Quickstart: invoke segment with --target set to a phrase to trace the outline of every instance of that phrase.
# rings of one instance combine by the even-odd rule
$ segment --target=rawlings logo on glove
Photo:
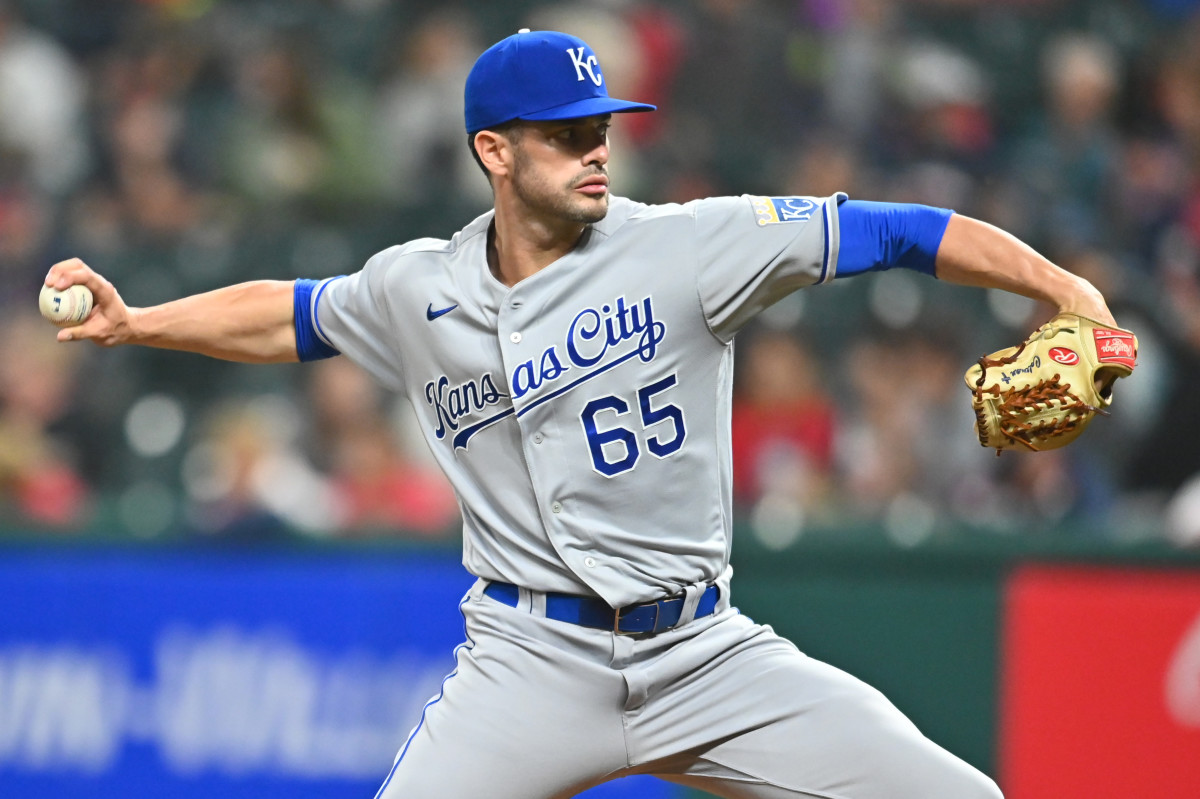
[[[972,403],[977,419],[977,431],[981,445],[1000,451],[1018,447],[1036,451],[1060,448],[1074,440],[1097,414],[1104,415],[1112,400],[1111,385],[1117,377],[1128,377],[1136,366],[1137,339],[1130,331],[1109,327],[1077,314],[1060,313],[1017,347],[1009,348],[984,356],[966,372],[965,381],[972,394]]]

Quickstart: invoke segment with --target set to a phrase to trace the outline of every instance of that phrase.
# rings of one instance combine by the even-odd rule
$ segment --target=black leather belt
[[[614,609],[601,599],[560,593],[546,593],[546,618],[592,628],[608,630],[621,635],[635,635],[661,632],[676,627],[681,616],[684,602],[684,596],[670,597],[651,602]],[[484,595],[515,608],[519,599],[519,587],[510,583],[492,582],[484,589]],[[702,593],[694,618],[700,618],[710,615],[715,611],[719,595],[718,586],[711,585]]]

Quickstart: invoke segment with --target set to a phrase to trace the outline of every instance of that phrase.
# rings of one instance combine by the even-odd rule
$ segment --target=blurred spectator
[[[902,145],[894,155],[900,163],[912,159],[939,160],[976,174],[986,166],[986,160],[993,142],[992,122],[989,105],[990,81],[978,62],[965,53],[943,43],[915,40],[899,50],[895,61],[892,88],[900,102],[904,115],[901,140],[891,142],[892,148]]]
[[[260,41],[249,41],[236,58],[235,88],[238,105],[223,136],[225,176],[238,193],[270,207],[323,208],[328,214],[338,202],[362,202],[378,196],[378,179],[371,159],[369,97],[364,87],[334,65],[320,62],[317,50],[298,37],[264,32]]]
[[[17,303],[28,304],[31,297],[35,297],[47,267],[44,261],[53,223],[53,207],[33,189],[22,169],[22,164],[0,153],[0,308]]]
[[[339,516],[336,497],[328,482],[306,461],[296,444],[300,417],[290,403],[280,398],[262,397],[248,401],[229,401],[214,409],[201,435],[185,459],[183,479],[190,501],[189,520],[200,534],[231,541],[275,540],[294,531],[316,536],[332,534]]]
[[[1165,52],[1159,77],[1160,108],[1172,143],[1179,148],[1186,171],[1182,181],[1186,190],[1175,207],[1173,217],[1155,239],[1153,267],[1159,290],[1155,318],[1161,321],[1170,363],[1170,389],[1160,415],[1138,449],[1130,470],[1130,487],[1170,492],[1177,496],[1171,510],[1171,526],[1177,538],[1188,538],[1179,531],[1190,528],[1179,520],[1179,513],[1195,506],[1195,476],[1200,475],[1200,408],[1195,400],[1200,390],[1200,15],[1196,16]]]
[[[195,50],[169,38],[154,38],[132,50],[116,52],[107,64],[101,89],[103,101],[100,115],[105,127],[101,132],[110,178],[126,222],[133,232],[168,238],[182,234],[198,222],[198,201],[178,169],[178,158],[184,135],[184,91],[198,67]]]
[[[1194,178],[1188,167],[1186,154],[1179,144],[1158,136],[1143,133],[1125,138],[1120,159],[1123,167],[1118,175],[1113,212],[1106,221],[1121,248],[1139,256],[1131,265],[1143,271],[1149,271],[1152,253],[1160,236],[1170,227],[1186,197]]]
[[[794,88],[788,77],[786,50],[790,25],[781,5],[760,0],[702,0],[685,19],[684,54],[671,98],[666,101],[669,129],[664,138],[665,158],[687,170],[708,176],[714,193],[757,192],[768,181],[773,155],[781,144],[804,132],[792,126],[789,112]]]
[[[852,344],[845,365],[850,394],[842,411],[843,421],[836,444],[838,468],[845,493],[845,509],[851,517],[886,521],[900,513],[903,523],[911,526],[913,514],[921,516],[920,530],[905,530],[914,535],[928,535],[938,523],[981,518],[998,499],[989,472],[995,466],[983,457],[974,434],[974,417],[963,395],[964,355],[953,345],[961,338],[950,328],[866,336]]]
[[[739,507],[752,515],[756,506],[763,500],[776,507],[786,504],[794,506],[799,514],[819,516],[828,510],[833,445],[836,423],[834,408],[825,391],[821,367],[799,338],[787,332],[770,330],[740,337],[737,350],[737,387],[732,408],[734,499]]]
[[[863,174],[864,169],[857,151],[831,132],[821,132],[800,143],[794,156],[783,176],[779,190],[785,194],[816,196],[828,196],[840,191],[856,199],[866,199],[870,194],[864,185],[868,179]]]
[[[1109,224],[1117,178],[1121,171],[1119,136],[1114,125],[1115,101],[1122,81],[1122,64],[1117,50],[1099,37],[1083,34],[1068,34],[1052,40],[1044,51],[1043,66],[1045,105],[1035,117],[1027,134],[1014,148],[1011,163],[1026,190],[1028,201],[1037,204],[1033,218],[1040,224],[1032,233],[1039,244],[1064,249],[1092,244],[1110,245]]]
[[[1200,238],[1193,240],[1184,230],[1176,228],[1164,241],[1160,264],[1164,303],[1160,313],[1171,357],[1170,385],[1161,414],[1136,451],[1131,468],[1130,485],[1137,488],[1178,491],[1189,478],[1200,473],[1200,408],[1196,399],[1200,394]]]
[[[384,413],[382,392],[365,372],[345,358],[335,358],[311,365],[309,391],[313,415],[313,436],[308,445],[330,479],[337,503],[336,529],[344,534],[359,535],[368,533],[393,535],[415,532],[423,536],[444,536],[459,517],[458,505],[447,481],[428,456],[405,446],[410,437],[401,435],[400,425]],[[405,404],[402,408],[404,421],[410,421],[411,411]],[[414,444],[424,452],[424,443]]]
[[[665,117],[669,116],[668,98],[675,82],[684,52],[684,34],[681,20],[671,11],[655,3],[626,3],[622,7],[623,16],[639,52],[639,70],[628,78],[628,94],[619,96],[638,97],[641,101],[656,105],[661,113],[630,115],[624,128],[631,141],[641,150],[651,145],[662,135]]]
[[[376,124],[386,192],[403,205],[440,204],[467,199],[486,205],[491,198],[488,182],[482,177],[466,145],[461,104],[450,101],[461,96],[466,76],[479,53],[484,49],[470,18],[460,12],[435,11],[406,33],[406,38],[397,49],[401,55],[381,90]]]
[[[48,333],[48,324],[38,316],[27,312],[11,312],[0,325],[0,338],[5,344],[0,350],[0,511],[9,521],[56,529],[71,530],[87,524],[93,508],[91,493],[77,471],[70,443],[55,434],[54,426],[69,410],[75,389],[73,369],[76,353],[58,344]]]
[[[61,195],[69,191],[82,176],[89,163],[84,112],[85,96],[85,77],[66,51],[52,38],[24,25],[14,3],[9,0],[0,0],[0,147],[28,160],[30,174],[37,189],[48,194]]]
[[[121,258],[132,254],[139,260],[161,260],[164,252],[212,227],[215,219],[223,213],[222,202],[213,189],[220,179],[213,169],[215,130],[197,130],[191,123],[200,103],[195,88],[212,62],[205,37],[154,16],[147,10],[129,20],[126,32],[94,59],[92,109],[93,139],[96,145],[96,167],[67,201],[58,246],[61,251],[91,259],[102,257],[118,259],[112,277],[123,278]],[[170,274],[171,264],[154,263],[153,274],[168,295],[186,276]]]
[[[978,497],[979,503],[973,507],[971,520],[1000,532],[1023,530],[1030,534],[1060,529],[1065,531],[1082,527],[1081,521],[1095,521],[1089,516],[1102,517],[1111,510],[1111,495],[1088,490],[1096,479],[1089,471],[1086,460],[1075,457],[1075,453],[1062,449],[1038,453],[1014,451],[996,459],[994,483]],[[1095,500],[1101,500],[1099,505],[1089,504]]]
[[[396,440],[384,417],[362,419],[344,430],[334,445],[334,469],[331,478],[341,504],[340,530],[350,535],[379,534],[392,536],[414,532],[422,536],[437,537],[445,535],[458,517],[458,507],[451,490],[441,474],[409,459]]]
[[[1200,35],[1200,11],[1181,29],[1178,36],[1170,44],[1161,60],[1158,87],[1158,96],[1161,112],[1167,125],[1176,139],[1185,149],[1193,176],[1200,164],[1200,94],[1196,91],[1200,83]]]
[[[816,1],[806,3],[809,20],[794,32],[799,41],[791,47],[821,54],[817,59],[804,58],[802,72],[809,81],[822,83],[823,95],[819,109],[845,139],[858,145],[865,144],[878,134],[880,123],[887,115],[886,88],[896,46],[905,41],[898,24],[897,4],[878,0],[847,0],[843,2]]]
[[[838,440],[838,458],[849,505],[871,517],[880,518],[887,502],[912,487],[917,479],[916,439],[923,430],[918,423],[919,410],[905,393],[896,390],[897,385],[909,386],[910,382],[903,372],[908,359],[882,338],[860,339],[851,346],[845,364],[852,393],[850,407],[842,407],[843,421]]]

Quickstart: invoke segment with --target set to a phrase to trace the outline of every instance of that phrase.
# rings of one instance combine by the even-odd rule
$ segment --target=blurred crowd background
[[[734,421],[737,513],[763,545],[782,548],[812,531],[876,530],[904,546],[940,536],[1043,536],[1200,544],[1200,7],[1198,0],[693,0],[474,3],[420,0],[0,0],[0,532],[25,535],[257,540],[380,536],[453,541],[459,536],[457,503],[431,462],[410,409],[341,358],[305,366],[241,366],[170,352],[57,345],[34,300],[50,264],[77,255],[111,279],[130,305],[147,305],[247,279],[327,276],[354,271],[375,251],[419,236],[447,236],[491,205],[487,183],[470,159],[461,120],[463,78],[482,49],[520,27],[561,29],[580,35],[598,51],[612,94],[659,104],[658,113],[620,118],[613,130],[613,191],[651,203],[725,194],[829,194],[946,206],[1005,228],[1104,290],[1119,321],[1140,335],[1137,376],[1118,385],[1115,410],[1067,450],[996,457],[977,444],[962,373],[981,354],[1011,344],[1051,315],[1021,298],[949,286],[899,269],[802,291],[770,310],[738,339]]]

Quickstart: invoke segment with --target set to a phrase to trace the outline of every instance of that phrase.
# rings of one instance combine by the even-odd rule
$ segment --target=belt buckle
[[[614,616],[614,625],[613,630],[614,634],[627,636],[642,635],[648,632],[654,632],[657,626],[659,614],[661,610],[661,605],[657,602],[628,606],[616,610]],[[622,630],[620,626],[624,611],[632,611],[649,606],[653,606],[655,610],[654,619],[648,630],[642,631],[630,631]]]

